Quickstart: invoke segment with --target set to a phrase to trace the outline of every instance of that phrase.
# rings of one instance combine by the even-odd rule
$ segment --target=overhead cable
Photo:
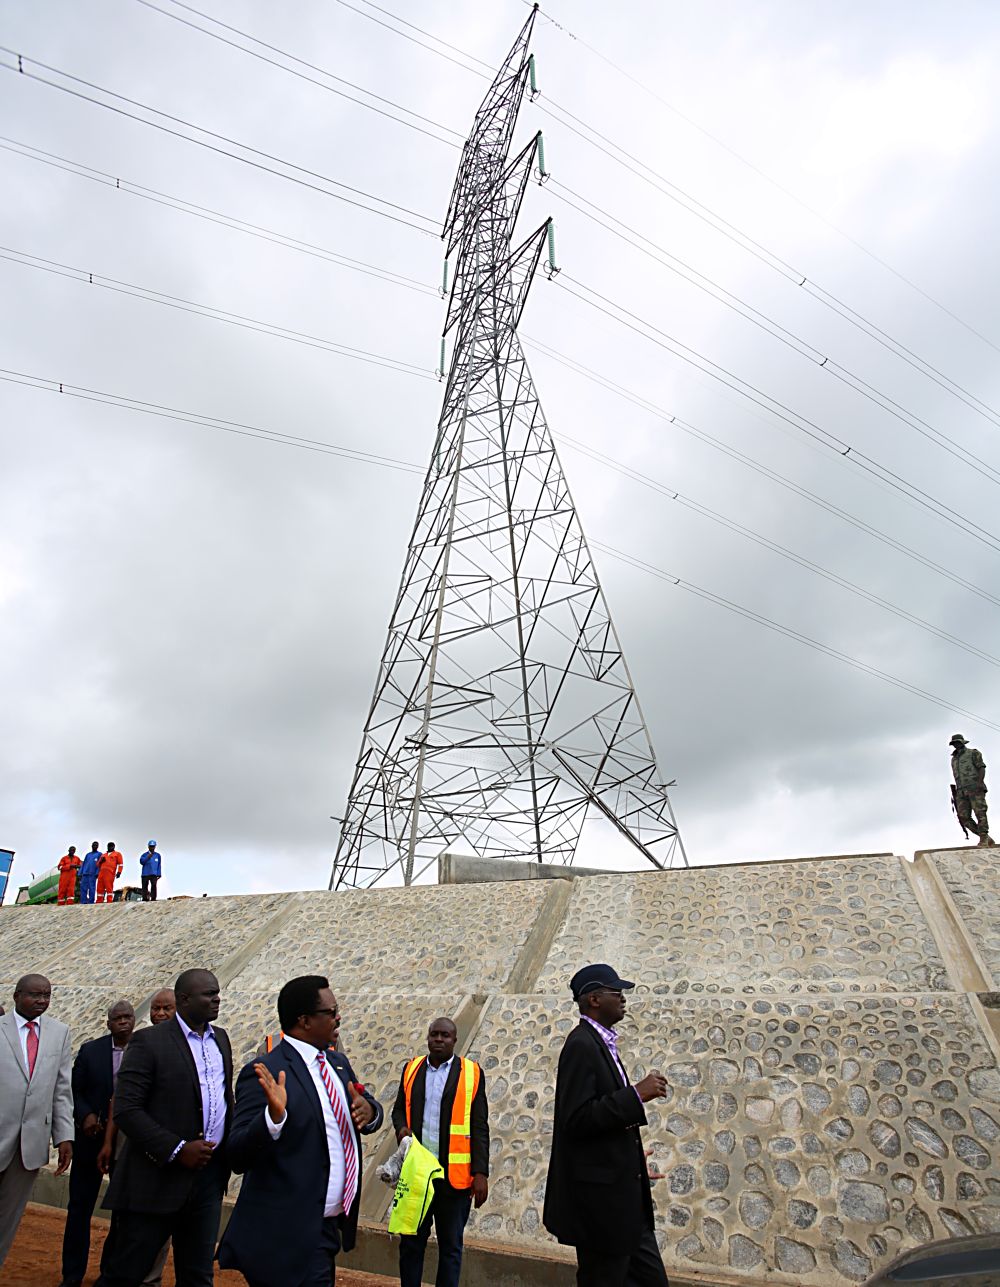
[[[247,329],[378,366],[432,380],[436,376],[418,365],[321,337],[308,334],[197,302],[165,294],[143,286],[111,278],[79,268],[33,255],[0,245],[0,258],[27,267],[44,271],[78,282]]]
[[[963,533],[1000,553],[1000,537],[970,520],[948,505],[865,453],[735,374],[662,331],[654,325],[576,279],[569,277],[565,271],[553,279],[562,289],[623,326],[673,354],[798,430],[810,439],[852,462],[855,466]],[[567,285],[570,281],[582,289],[578,291]]]
[[[951,712],[1000,732],[1000,723],[956,705],[946,699],[890,673],[877,668],[830,645],[826,644],[694,583],[676,576],[623,551],[594,540],[592,546],[604,553],[639,570],[747,619],[860,671]]]
[[[642,471],[633,469],[560,431],[556,436],[558,440],[601,466],[632,480],[686,509],[766,549],[841,588],[992,665],[1000,667],[1000,658],[941,628],[902,607],[744,525],[726,515],[684,495],[670,486]]]
[[[675,428],[734,460],[754,472],[929,570],[963,588],[995,606],[1000,608],[1000,596],[962,576],[880,529],[795,482],[788,477],[709,433],[661,407],[603,374],[531,336],[523,335],[533,348],[565,368],[647,412],[671,428]]]
[[[828,355],[695,268],[685,260],[669,251],[600,206],[554,178],[549,178],[549,187],[563,203],[711,296],[798,353],[907,423],[915,420],[933,435],[955,442],[832,359]],[[1000,428],[1000,412],[945,375],[834,297],[828,296],[830,307],[864,334],[996,426]],[[815,293],[822,290],[805,283],[803,288]],[[967,453],[978,465],[989,469],[979,458]]]
[[[0,136],[0,149],[95,182],[113,189],[207,221],[296,251],[417,292],[438,297],[439,289],[383,266],[366,263],[338,252],[244,220],[239,217],[196,204],[178,196],[153,189],[5,136]]]
[[[330,443],[262,430],[236,422],[178,410],[64,383],[0,368],[0,379],[59,395],[64,394],[198,426],[236,433],[246,439],[309,450],[418,474],[424,472],[415,464],[343,448]],[[712,603],[899,689],[998,732],[1000,724],[863,661],[698,585],[667,572],[627,552],[598,541],[590,541],[594,548],[636,569]]]
[[[766,265],[874,338],[879,339],[900,356],[907,354],[919,370],[925,368],[950,384],[954,382],[889,334],[746,233],[662,175],[547,95],[535,105],[556,119],[559,112],[569,120],[559,120],[566,128],[685,208]],[[998,352],[998,345],[904,275],[859,243],[853,242],[859,248],[961,326]],[[488,74],[380,20],[344,0],[338,0],[344,7],[480,77]],[[361,0],[364,4],[442,44],[446,42],[369,0]],[[454,46],[446,46],[467,59],[487,66],[482,60]],[[602,147],[576,127],[581,127],[606,143],[616,151]],[[643,168],[648,174],[638,173],[627,161]],[[666,190],[657,184],[667,185]]]
[[[29,59],[4,46],[0,46],[0,52],[17,59],[15,66],[0,60],[0,68],[45,85],[181,139],[297,184],[413,229],[436,239],[438,235],[436,231],[389,212],[396,209],[436,227],[436,220],[337,180],[267,153],[104,88],[34,59]],[[194,130],[280,164],[297,173],[288,173],[168,126],[159,121],[149,119],[28,70],[26,61],[98,92]],[[304,175],[386,206],[385,210],[370,206],[337,192],[333,192],[299,175]]]
[[[159,418],[293,447],[420,475],[426,472],[417,464],[320,440],[307,438],[248,424],[133,398],[0,367],[0,380],[81,400],[109,405]]]
[[[315,78],[293,67],[289,67],[255,49],[251,49],[156,4],[149,0],[135,0],[140,4],[149,9],[312,84],[448,146],[459,148],[460,144],[452,140],[443,138],[413,121],[409,121]],[[459,137],[457,132],[415,112],[311,64],[274,45],[270,45],[243,31],[185,4],[179,6],[198,16],[275,52],[287,59],[308,67],[324,75],[419,119],[441,131],[445,131]]]
[[[585,48],[666,108],[821,222],[965,329],[995,350],[1000,351],[1000,347],[883,258],[758,166],[610,58],[602,51],[557,21],[543,9],[539,10],[545,21]],[[523,0],[528,5],[533,0]]]

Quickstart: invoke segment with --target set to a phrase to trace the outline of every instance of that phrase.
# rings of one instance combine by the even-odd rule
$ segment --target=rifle
[[[950,788],[951,792],[952,809],[956,816],[962,829],[966,839],[969,839],[969,832],[958,811],[957,806],[957,786],[953,783]]]

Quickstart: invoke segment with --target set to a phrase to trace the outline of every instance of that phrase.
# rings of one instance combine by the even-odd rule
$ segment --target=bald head
[[[128,1042],[134,1029],[136,1019],[134,1009],[127,1000],[122,999],[112,1005],[108,1011],[107,1027],[112,1036],[114,1044],[119,1047],[124,1047]]]
[[[428,1050],[428,1061],[435,1069],[453,1056],[458,1035],[455,1023],[449,1017],[440,1017],[433,1020],[429,1027],[427,1040]]]
[[[149,1016],[151,1024],[156,1025],[174,1017],[176,1011],[175,994],[172,988],[162,988],[154,994],[150,1002],[150,1011]]]
[[[51,998],[51,985],[48,979],[39,974],[27,974],[17,981],[13,995],[16,1012],[24,1018],[30,1020],[38,1019],[48,1008]]]

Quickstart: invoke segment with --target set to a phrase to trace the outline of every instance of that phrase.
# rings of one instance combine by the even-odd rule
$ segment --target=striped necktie
[[[358,1165],[357,1152],[351,1125],[340,1096],[333,1085],[332,1075],[323,1052],[317,1051],[317,1060],[321,1079],[326,1090],[341,1137],[344,1153],[345,1175],[343,1206],[345,1216],[350,1210],[357,1192],[358,1180]]]

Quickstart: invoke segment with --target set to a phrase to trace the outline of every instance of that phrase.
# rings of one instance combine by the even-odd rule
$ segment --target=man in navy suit
[[[217,1252],[221,1267],[239,1269],[252,1287],[330,1287],[335,1282],[335,1255],[354,1248],[361,1190],[361,1134],[371,1134],[383,1124],[383,1109],[359,1084],[347,1058],[333,1049],[340,1023],[339,1005],[324,976],[304,976],[285,983],[278,997],[278,1012],[283,1038],[267,1056],[244,1067],[237,1080],[234,1118],[228,1145],[230,1166],[245,1174],[236,1205]]]
[[[97,1159],[102,1145],[114,1087],[121,1061],[135,1026],[135,1011],[129,1002],[121,1000],[109,1008],[107,1018],[108,1035],[83,1043],[73,1065],[72,1082],[75,1127],[74,1162],[69,1179],[69,1198],[62,1253],[62,1287],[79,1287],[86,1273],[90,1247],[91,1220],[102,1178]]]

